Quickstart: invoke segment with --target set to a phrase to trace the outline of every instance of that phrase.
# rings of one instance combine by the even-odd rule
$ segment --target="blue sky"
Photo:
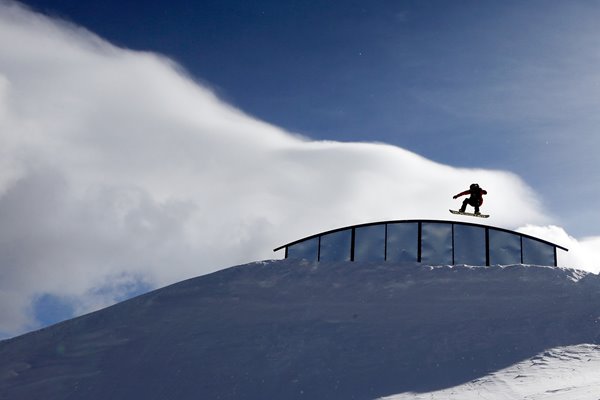
[[[541,195],[546,206],[575,235],[595,235],[600,218],[589,198],[599,194],[596,159],[593,148],[598,144],[597,113],[600,98],[597,80],[600,3],[587,1],[486,1],[338,1],[218,1],[172,1],[132,2],[24,1],[39,11],[71,21],[90,30],[118,46],[161,53],[179,62],[193,77],[216,91],[225,101],[262,120],[315,139],[385,142],[403,147],[436,161],[456,166],[511,170],[524,178]]]
[[[297,238],[346,225],[389,219],[450,218],[447,208],[460,204],[451,197],[477,180],[489,191],[483,210],[490,213],[490,225],[519,230],[571,248],[567,263],[597,272],[600,217],[593,199],[600,198],[597,157],[600,98],[600,3],[551,1],[507,2],[308,2],[132,2],[26,1],[31,10],[0,0],[0,275],[0,337],[100,308],[143,291],[233,265],[273,257],[271,249]]]

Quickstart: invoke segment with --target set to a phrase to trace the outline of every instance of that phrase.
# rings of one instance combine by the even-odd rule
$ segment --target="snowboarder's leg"
[[[481,202],[477,200],[475,200],[470,204],[474,207],[475,211],[474,210],[475,214],[480,214],[479,208],[481,204]]]
[[[464,212],[466,211],[466,207],[468,203],[469,205],[469,200],[468,198],[464,200],[462,205],[460,209],[460,212]]]

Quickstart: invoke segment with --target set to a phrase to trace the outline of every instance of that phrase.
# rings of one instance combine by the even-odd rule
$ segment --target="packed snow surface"
[[[373,263],[308,263],[299,261],[281,260],[243,265],[175,284],[109,308],[0,343],[0,399],[88,399],[380,399],[599,399],[600,377],[595,376],[600,366],[600,277],[570,269],[521,265],[484,267]]]
[[[508,400],[567,400],[600,399],[600,379],[597,374],[600,369],[600,346],[584,344],[580,345],[554,348],[543,352],[536,356],[486,376],[458,386],[442,390],[426,393],[407,393],[386,397],[382,400],[477,400],[485,399]]]

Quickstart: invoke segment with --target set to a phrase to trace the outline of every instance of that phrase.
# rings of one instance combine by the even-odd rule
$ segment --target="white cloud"
[[[0,2],[0,299],[0,333],[12,334],[34,326],[32,301],[45,293],[71,299],[79,312],[103,306],[123,295],[123,289],[140,282],[156,287],[239,263],[274,257],[271,249],[294,239],[331,228],[378,220],[423,218],[448,219],[448,209],[460,205],[452,196],[476,180],[490,192],[483,209],[492,213],[491,224],[508,227],[551,223],[534,192],[515,175],[500,171],[459,169],[435,163],[403,149],[387,145],[309,141],[253,118],[220,101],[210,90],[193,82],[170,61],[159,56],[116,48],[84,30],[32,13],[14,4]]]
[[[595,273],[600,273],[600,237],[592,237],[577,239],[571,236],[562,228],[554,225],[542,226],[528,225],[516,229],[517,231],[537,237],[565,247],[570,250],[566,252],[558,250],[558,264],[565,267],[581,269]]]

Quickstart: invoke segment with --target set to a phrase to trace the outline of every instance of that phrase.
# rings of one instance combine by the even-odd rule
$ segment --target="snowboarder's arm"
[[[482,189],[481,193],[484,195],[488,194],[487,193],[487,191]]]
[[[466,190],[468,191],[464,191],[452,197],[455,199],[461,196],[465,195],[470,194],[470,190]]]

